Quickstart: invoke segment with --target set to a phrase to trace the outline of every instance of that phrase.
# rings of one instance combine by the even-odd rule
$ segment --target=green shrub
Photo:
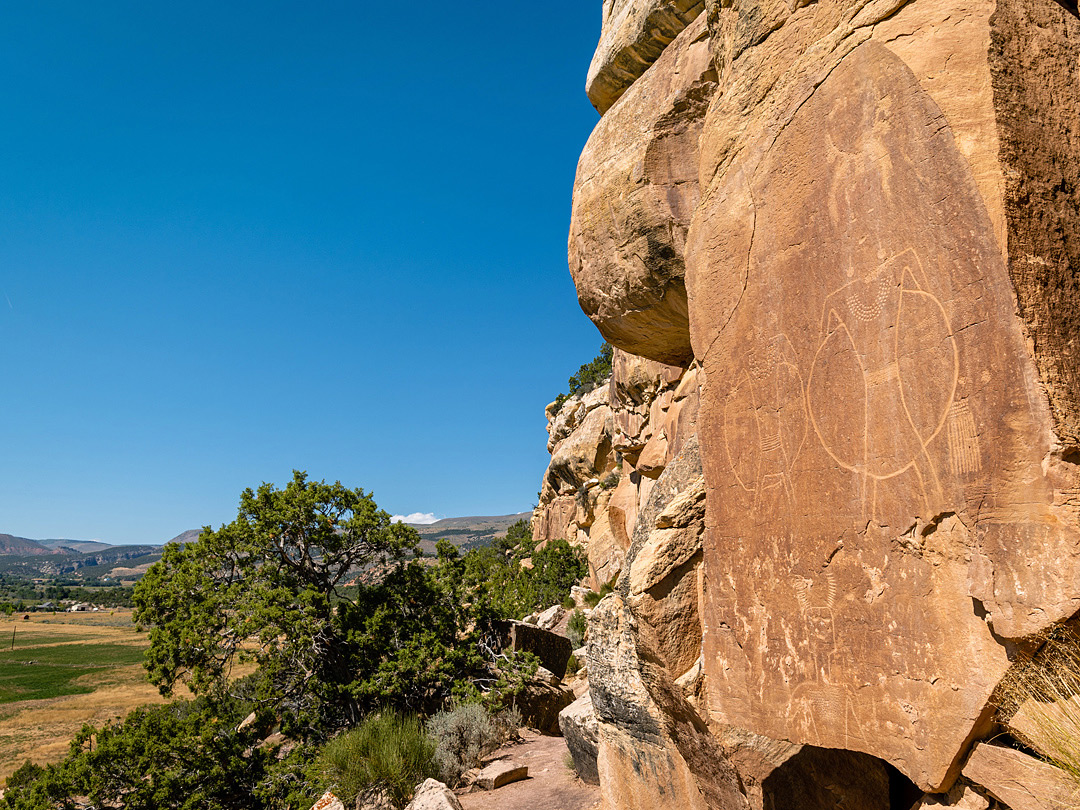
[[[612,373],[612,357],[613,351],[610,343],[604,342],[597,356],[587,363],[580,366],[577,372],[568,379],[569,394],[560,393],[556,398],[553,410],[556,414],[565,402],[572,396],[579,393],[590,391],[606,380]]]
[[[570,615],[567,626],[567,633],[572,645],[573,649],[578,649],[584,641],[587,627],[586,619],[583,612],[579,609],[575,609]]]
[[[357,727],[329,741],[322,749],[316,763],[316,769],[323,782],[349,807],[354,806],[359,798],[365,800],[383,793],[395,808],[402,808],[410,801],[417,784],[438,774],[435,743],[414,716],[404,716],[391,712],[381,712],[369,716]]]
[[[427,728],[436,745],[435,756],[440,779],[450,786],[456,786],[466,771],[480,764],[482,758],[496,749],[514,735],[522,722],[520,712],[515,708],[493,715],[480,703],[466,703],[447,711],[440,712],[428,720]]]

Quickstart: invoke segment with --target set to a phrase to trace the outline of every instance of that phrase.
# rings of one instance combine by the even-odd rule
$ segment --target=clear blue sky
[[[112,543],[163,542],[183,530],[233,520],[240,490],[264,481],[285,482],[294,468],[370,491],[391,513],[502,514],[532,508],[546,461],[543,408],[602,341],[578,307],[564,256],[576,158],[598,117],[583,94],[584,75],[599,33],[601,0],[549,0],[543,3],[189,2],[39,1],[0,6],[0,380],[0,531],[33,538],[98,538]]]

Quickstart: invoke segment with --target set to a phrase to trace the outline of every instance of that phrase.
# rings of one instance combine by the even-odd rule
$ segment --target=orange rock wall
[[[625,350],[692,370],[653,389],[646,408],[627,364],[609,390],[611,466],[631,471],[606,501],[607,535],[632,539],[631,560],[662,527],[640,524],[651,484],[696,430],[704,473],[705,521],[700,591],[704,684],[700,721],[808,746],[861,752],[885,760],[927,792],[952,786],[974,741],[993,732],[991,695],[1018,649],[1080,610],[1080,25],[1074,6],[1043,0],[724,0],[708,0],[703,14],[687,26],[612,99],[579,161],[570,237],[570,263],[582,307],[607,337]],[[678,637],[695,631],[657,598],[626,601],[652,652],[672,660],[671,680],[679,678],[694,644]],[[612,60],[612,44],[642,38],[628,14],[606,16],[599,61]],[[678,417],[681,385],[694,389],[692,420]]]

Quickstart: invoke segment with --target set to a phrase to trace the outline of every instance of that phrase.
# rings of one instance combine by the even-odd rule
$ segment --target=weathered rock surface
[[[559,714],[560,729],[574,762],[575,771],[582,780],[590,784],[599,784],[599,776],[597,767],[598,745],[598,723],[593,708],[590,693],[587,691]]]
[[[542,733],[557,736],[561,734],[559,720],[560,712],[575,701],[574,691],[551,677],[549,672],[546,678],[542,670],[527,681],[514,699],[514,704],[521,714],[524,725]]]
[[[1070,810],[1076,807],[1080,798],[1080,786],[1059,769],[1013,749],[983,743],[976,745],[963,770],[964,776],[987,789],[991,794],[1014,810]]]
[[[949,807],[953,810],[989,810],[990,801],[971,787],[957,782],[947,794],[926,794],[912,806],[911,810],[945,810]]]
[[[345,810],[343,803],[333,792],[328,790],[316,801],[310,810]]]
[[[621,597],[613,593],[600,602],[590,618],[588,657],[593,705],[599,722],[598,773],[606,808],[718,808],[722,810],[746,810],[749,806],[739,787],[738,775],[723,756],[699,717],[688,707],[661,667],[639,651],[640,638],[636,620]]]
[[[692,23],[598,123],[579,161],[573,201],[569,247],[570,265],[582,308],[608,340],[631,353],[674,365],[687,366],[693,357],[689,337],[683,253],[687,228],[698,201],[698,140],[707,107],[716,86],[716,74],[711,65],[704,15]]]
[[[994,637],[1022,638],[1072,614],[1080,605],[1076,511],[1055,505],[1077,486],[1074,472],[1053,463],[1052,418],[1013,309],[1011,285],[979,187],[943,112],[903,59],[859,27],[828,52],[813,49],[817,17],[797,26],[791,19],[769,39],[803,65],[778,82],[775,112],[762,101],[763,125],[711,184],[693,222],[687,251],[692,333],[708,378],[699,422],[710,508],[705,567],[711,580],[734,581],[732,589],[709,589],[706,651],[711,711],[716,718],[763,734],[883,756],[928,791],[950,785],[968,740],[982,730],[988,697],[1007,666],[1004,647]],[[724,99],[710,111],[705,140],[725,141],[733,113]]]
[[[604,113],[661,54],[669,43],[704,10],[704,0],[647,0],[641,3],[630,0],[604,0],[601,38],[588,72],[585,91],[598,111]]]
[[[542,666],[559,678],[565,674],[567,663],[572,652],[572,645],[569,639],[563,636],[527,623],[515,621],[494,621],[493,627],[499,637],[498,642],[500,648],[532,653],[537,656]]]
[[[549,451],[553,459],[544,477],[539,502],[532,521],[533,537],[540,543],[561,537],[586,548],[590,569],[590,583],[594,591],[620,574],[640,505],[644,503],[657,477],[695,433],[699,389],[697,369],[670,366],[615,350],[610,384],[568,400],[558,411],[548,410]]]
[[[434,779],[430,778],[417,787],[413,798],[407,806],[405,810],[462,810],[462,806],[453,792],[445,784]]]
[[[705,16],[689,23],[621,80],[578,165],[568,256],[582,307],[617,348],[689,370],[650,389],[639,359],[617,353],[604,424],[605,471],[621,471],[611,494],[594,498],[587,483],[553,480],[545,515],[574,513],[580,543],[596,539],[603,571],[622,571],[617,598],[591,617],[588,668],[599,725],[599,769],[608,806],[736,806],[724,768],[738,769],[743,802],[774,776],[752,777],[753,761],[775,757],[791,786],[808,772],[819,785],[847,767],[822,749],[884,759],[928,793],[949,791],[974,743],[992,731],[991,697],[1017,647],[1080,611],[1080,21],[1073,4],[1041,0],[839,0],[707,0]],[[641,39],[630,20],[646,18],[659,3],[634,1],[605,5],[605,27],[595,64],[607,65]],[[790,757],[765,743],[769,756],[721,744],[732,729],[751,740],[791,740]],[[702,462],[673,472],[696,433]]]
[[[487,765],[477,774],[474,784],[482,790],[494,790],[508,784],[527,779],[530,771],[527,766],[518,765],[511,761],[500,760]]]

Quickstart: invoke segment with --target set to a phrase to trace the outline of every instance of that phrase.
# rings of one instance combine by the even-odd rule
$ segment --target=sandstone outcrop
[[[590,784],[599,784],[599,776],[597,767],[598,745],[598,725],[590,695],[587,691],[559,714],[560,729],[574,762],[574,769],[581,779]]]
[[[964,768],[964,775],[984,787],[996,798],[1005,803],[1013,810],[1070,810],[1080,803],[1080,787],[1061,770],[1016,750],[995,745],[977,744]]]
[[[607,339],[624,350],[665,363],[686,366],[693,358],[688,329],[684,257],[686,233],[699,199],[697,168],[698,141],[709,101],[718,84],[711,62],[704,16],[694,22],[602,119],[590,138],[578,166],[569,243],[570,266],[581,305]]]
[[[669,366],[615,349],[609,383],[567,400],[557,411],[550,405],[547,411],[551,463],[545,473],[532,523],[533,537],[540,543],[561,537],[587,549],[592,589],[597,590],[620,573],[632,537],[637,514],[662,471],[696,432],[699,382],[698,369]]]
[[[492,623],[492,627],[497,637],[496,641],[498,648],[531,653],[537,657],[542,666],[559,678],[564,675],[568,661],[572,653],[572,644],[567,637],[524,622],[508,620],[497,620]]]
[[[601,38],[588,71],[586,82],[586,93],[598,111],[604,113],[663,52],[667,45],[690,23],[698,17],[704,8],[704,0],[647,0],[641,3],[630,0],[604,0]]]
[[[635,788],[663,805],[675,795],[688,806],[739,806],[713,757],[738,771],[738,754],[721,743],[728,733],[884,759],[928,794],[952,787],[974,743],[993,732],[992,695],[1019,647],[1080,611],[1080,22],[1074,6],[1043,0],[820,0],[816,3],[708,0],[701,16],[670,36],[670,44],[623,77],[578,163],[568,255],[582,308],[614,346],[687,370],[671,391],[692,377],[694,415],[685,430],[660,431],[635,407],[630,373],[609,388],[611,470],[631,456],[639,485],[607,498],[607,536],[625,536],[617,600],[592,615],[588,668],[600,731],[600,772],[609,808],[636,806]],[[607,5],[598,63],[611,65],[614,43],[641,40],[615,19],[630,4],[640,19],[659,4],[641,1]],[[701,476],[660,488],[694,432],[700,447]],[[642,686],[631,696],[603,686],[612,676],[603,656],[621,655]],[[609,631],[623,640],[611,650],[593,649]]]

